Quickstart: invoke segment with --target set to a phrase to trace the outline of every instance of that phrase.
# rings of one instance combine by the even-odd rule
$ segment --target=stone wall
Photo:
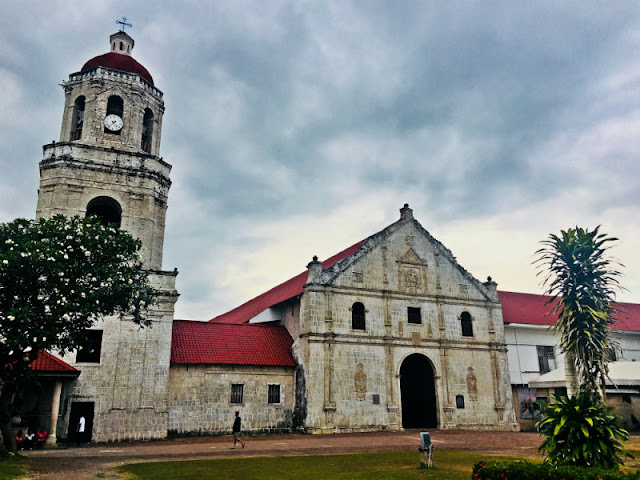
[[[412,354],[423,355],[433,367],[436,396],[437,423],[439,428],[517,429],[512,403],[500,306],[493,281],[481,284],[455,262],[453,255],[404,212],[402,220],[366,240],[360,251],[329,269],[323,271],[318,261],[309,264],[309,279],[300,303],[299,338],[294,345],[294,355],[303,367],[306,378],[306,427],[313,432],[354,431],[402,428],[402,393],[400,389],[400,370],[405,359]],[[352,328],[352,310],[355,302],[364,304],[366,327],[362,330]],[[460,318],[464,311],[470,315],[473,331],[471,336],[463,336]],[[420,309],[420,324],[408,323],[408,307]],[[457,395],[464,397],[464,409],[456,406]],[[294,319],[288,319],[289,331],[296,331]]]
[[[294,369],[282,367],[250,366],[231,366],[173,365],[170,370],[168,390],[168,429],[171,434],[179,435],[225,434],[231,431],[235,411],[239,411],[242,419],[244,431],[259,432],[291,431],[295,392],[294,387]],[[231,384],[243,384],[243,398],[241,403],[231,403]],[[280,403],[268,403],[268,393],[269,385],[280,385]]]
[[[63,421],[59,422],[61,438],[66,438],[72,402],[94,402],[93,441],[116,441],[132,439],[148,439],[165,438],[167,430],[167,407],[166,400],[169,371],[173,313],[177,294],[173,288],[176,272],[154,272],[150,278],[151,284],[164,290],[164,295],[160,297],[158,303],[150,308],[149,316],[152,320],[151,327],[141,328],[126,317],[107,317],[96,323],[93,328],[102,331],[100,363],[77,363],[75,352],[61,358],[82,372],[70,391],[63,396],[65,404],[60,408],[64,413]]]

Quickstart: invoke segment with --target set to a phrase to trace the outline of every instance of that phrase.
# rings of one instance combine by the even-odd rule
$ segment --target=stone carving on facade
[[[354,271],[353,270],[352,275],[353,282],[358,283],[362,283],[363,281],[363,272],[359,271]]]
[[[415,242],[415,236],[413,235],[407,235],[406,240],[406,244],[410,246],[413,246]]]
[[[400,289],[410,293],[423,293],[424,287],[426,284],[426,262],[420,258],[413,248],[409,248],[403,256],[398,260]]]
[[[468,297],[468,285],[464,284],[459,284],[459,291],[460,295],[464,297]]]
[[[477,383],[477,379],[474,373],[473,367],[468,367],[468,373],[466,379],[467,387],[471,401],[477,401],[478,395]]]
[[[417,269],[406,269],[404,273],[404,282],[405,288],[410,289],[416,289],[420,288],[421,284],[420,277]]]
[[[355,386],[356,396],[357,400],[362,401],[366,400],[367,384],[367,376],[364,370],[364,366],[361,362],[356,365],[355,380]]]

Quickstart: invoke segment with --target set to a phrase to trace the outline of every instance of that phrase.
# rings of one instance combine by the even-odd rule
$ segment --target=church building
[[[94,325],[83,349],[60,358],[45,353],[35,367],[48,380],[34,405],[39,421],[52,435],[49,441],[79,439],[76,426],[82,416],[87,424],[81,440],[100,442],[228,432],[234,411],[241,411],[244,429],[255,432],[300,431],[314,433],[352,432],[412,428],[517,430],[505,335],[502,304],[494,281],[481,282],[457,263],[455,256],[415,219],[411,208],[405,204],[396,222],[326,260],[313,258],[302,273],[209,322],[174,320],[176,270],[163,271],[162,255],[171,166],[159,155],[164,109],[163,94],[154,84],[151,74],[131,56],[135,41],[123,30],[110,36],[108,53],[91,59],[64,83],[65,102],[59,141],[44,146],[36,217],[94,214],[123,228],[142,241],[141,255],[152,285],[161,292],[158,301],[149,312],[153,326],[141,329],[127,318],[104,318]]]

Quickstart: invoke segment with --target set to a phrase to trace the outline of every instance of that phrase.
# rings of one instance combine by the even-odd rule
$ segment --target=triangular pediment
[[[402,219],[363,241],[361,248],[330,268],[323,271],[320,283],[371,290],[379,289],[419,295],[443,295],[468,299],[491,299],[485,287],[459,264],[450,250],[432,236],[415,219]]]
[[[399,260],[399,262],[409,264],[414,264],[423,265],[426,263],[415,251],[411,246],[406,252]]]

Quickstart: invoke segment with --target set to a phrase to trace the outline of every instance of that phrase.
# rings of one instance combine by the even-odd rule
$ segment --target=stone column
[[[61,394],[62,386],[62,380],[56,380],[53,391],[51,413],[49,434],[46,441],[46,445],[56,445],[57,441],[56,431],[59,411]]]
[[[441,368],[440,377],[442,381],[440,382],[444,390],[441,398],[444,400],[445,404],[442,410],[444,411],[445,417],[441,423],[441,427],[445,428],[447,423],[453,422],[453,413],[455,410],[451,403],[448,380],[449,376],[449,345],[447,341],[440,340],[440,350]]]

